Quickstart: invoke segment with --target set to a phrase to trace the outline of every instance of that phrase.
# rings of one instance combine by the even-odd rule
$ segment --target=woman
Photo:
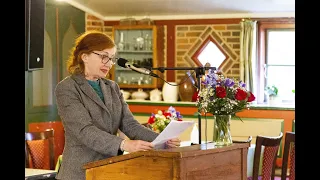
[[[57,102],[58,112],[61,118],[65,131],[65,147],[63,153],[63,160],[56,178],[64,180],[85,180],[85,171],[82,166],[89,162],[95,161],[122,154],[123,151],[132,152],[150,150],[154,147],[150,142],[154,140],[158,134],[140,124],[133,116],[129,109],[117,84],[113,81],[104,78],[116,62],[116,47],[114,41],[108,36],[103,33],[94,31],[87,31],[77,38],[75,42],[75,46],[72,50],[67,65],[68,71],[70,75],[56,85],[55,95]],[[176,147],[180,145],[180,139],[172,139],[167,142],[167,148]],[[119,128],[130,140],[126,140],[116,135]]]

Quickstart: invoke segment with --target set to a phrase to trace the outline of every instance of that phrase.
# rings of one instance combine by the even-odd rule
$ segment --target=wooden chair
[[[40,132],[26,132],[25,135],[25,150],[26,168],[45,169],[54,170],[55,168],[54,151],[54,130],[52,129],[48,129],[48,130]]]
[[[281,176],[281,180],[286,180],[287,178],[287,174],[288,162],[289,164],[289,180],[295,180],[295,132],[286,132],[285,138],[285,142],[283,155],[282,166]]]
[[[257,136],[256,140],[254,156],[253,165],[253,170],[252,177],[249,177],[246,179],[251,180],[262,180],[269,179],[273,180],[274,179],[274,175],[277,155],[281,141],[284,133],[280,132],[280,135],[275,137],[267,136]],[[262,171],[261,176],[259,176],[260,160],[261,156],[262,155]],[[262,146],[264,146],[263,154],[262,154],[261,154]]]

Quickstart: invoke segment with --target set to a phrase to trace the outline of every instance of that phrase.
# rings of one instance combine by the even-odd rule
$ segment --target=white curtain
[[[256,63],[257,57],[257,30],[256,25],[257,27],[257,21],[249,20],[242,20],[240,23],[241,27],[240,38],[240,80],[241,80],[246,83],[246,89],[252,92],[255,96],[258,94],[257,89],[257,80],[256,82],[257,76],[257,61]]]

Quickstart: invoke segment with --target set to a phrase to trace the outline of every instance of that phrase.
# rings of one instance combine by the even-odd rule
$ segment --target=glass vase
[[[232,144],[232,139],[231,135],[230,128],[231,115],[215,115],[213,116],[214,120],[213,139],[213,142],[214,140],[216,146],[227,146]]]

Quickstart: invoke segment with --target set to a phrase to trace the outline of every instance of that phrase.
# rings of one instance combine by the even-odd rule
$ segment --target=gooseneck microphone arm
[[[150,70],[158,70],[162,73],[164,73],[165,70],[194,70],[196,72],[197,84],[198,92],[202,91],[201,90],[201,78],[204,74],[205,76],[205,70],[210,70],[208,69],[216,70],[216,67],[164,67],[152,68],[151,66]],[[199,144],[201,144],[201,113],[199,109],[198,110],[198,120],[199,138]]]

